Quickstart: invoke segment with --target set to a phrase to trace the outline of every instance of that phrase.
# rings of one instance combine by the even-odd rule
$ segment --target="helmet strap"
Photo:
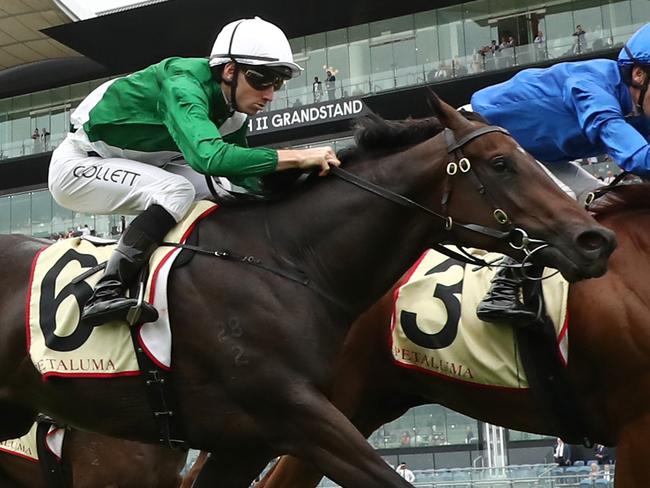
[[[242,19],[235,25],[231,34],[228,50],[228,55],[234,64],[234,68],[232,80],[228,83],[230,87],[231,97],[230,103],[231,107],[231,117],[235,111],[238,111],[238,108],[236,98],[236,91],[238,79],[239,71],[239,65],[232,53],[232,47],[236,32],[239,26],[245,21]]]
[[[629,81],[630,86],[640,90],[639,96],[636,103],[640,113],[644,115],[644,111],[643,107],[645,98],[648,90],[648,86],[650,82],[650,70],[642,68],[642,64],[636,59],[626,43],[623,48],[632,63],[632,67],[630,68]],[[646,75],[645,80],[642,84],[637,83],[633,80],[633,76],[632,72],[636,66],[643,70]]]
[[[640,112],[643,116],[644,112],[644,102],[648,89],[648,88],[650,81],[650,76],[646,71],[646,78],[643,84],[641,85],[640,90],[639,96],[637,102],[639,109]]]
[[[230,112],[229,116],[232,116],[237,109],[236,96],[236,92],[239,70],[240,72],[238,63],[233,61],[233,66],[234,64],[232,79],[228,81],[222,74],[221,78],[221,82],[228,86],[230,89],[230,97],[229,104]]]
[[[235,62],[234,66],[233,77],[229,83],[230,87],[231,98],[230,102],[232,113],[238,111],[238,107],[236,99],[236,91],[238,83],[239,68],[239,64]],[[647,89],[647,82],[646,87]]]

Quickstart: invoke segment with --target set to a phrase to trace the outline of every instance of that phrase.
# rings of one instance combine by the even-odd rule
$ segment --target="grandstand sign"
[[[367,111],[365,104],[359,99],[344,99],[339,101],[308,105],[270,112],[263,112],[249,119],[249,135],[265,133],[302,126],[312,125],[356,117]]]

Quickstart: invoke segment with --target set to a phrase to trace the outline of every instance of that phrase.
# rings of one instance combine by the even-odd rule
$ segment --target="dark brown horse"
[[[61,463],[65,486],[72,488],[101,488],[108,487],[131,488],[180,488],[182,480],[181,473],[187,457],[187,450],[171,449],[160,445],[148,444],[113,438],[94,433],[83,432],[73,429],[66,432],[61,455]],[[5,488],[47,488],[40,463],[4,452],[0,452],[0,487]]]
[[[608,271],[603,277],[572,284],[569,291],[570,347],[568,370],[571,385],[582,408],[591,417],[585,435],[595,442],[617,446],[616,488],[646,488],[650,486],[650,473],[647,458],[650,429],[650,282],[650,184],[622,187],[597,205],[599,222],[616,232],[619,245],[611,257]],[[408,409],[422,404],[439,403],[471,417],[518,430],[564,437],[565,433],[556,429],[529,390],[507,391],[479,388],[395,366],[388,341],[393,302],[392,289],[356,322],[347,337],[343,351],[336,363],[336,378],[331,395],[332,402],[367,436],[383,424],[400,416]],[[266,480],[265,488],[305,488],[315,486],[321,476],[294,459],[283,458],[277,468]]]
[[[470,122],[450,107],[437,101],[439,121],[392,127],[378,122],[366,135],[375,133],[383,148],[363,147],[345,161],[347,168],[358,176],[448,217],[442,219],[412,204],[400,205],[394,195],[384,199],[331,175],[278,201],[218,210],[199,225],[199,242],[203,248],[226,249],[257,257],[264,265],[307,280],[287,278],[254,266],[197,255],[188,265],[173,272],[169,289],[173,337],[173,380],[184,436],[192,447],[213,453],[199,478],[199,486],[215,475],[220,487],[245,487],[275,454],[297,455],[344,486],[369,488],[404,487],[409,485],[384,463],[344,415],[327,400],[333,362],[353,321],[391,286],[423,250],[426,243],[451,240],[522,257],[509,243],[513,224],[550,245],[532,257],[560,269],[571,280],[602,275],[616,240],[555,186],[538,165],[507,134],[478,122]],[[157,442],[158,434],[141,378],[93,379],[53,379],[43,382],[25,352],[24,311],[31,261],[44,242],[21,236],[0,237],[0,300],[3,321],[0,330],[0,438],[13,438],[24,434],[38,410],[83,429],[134,440]],[[459,222],[472,222],[506,232],[504,238],[462,227]]]

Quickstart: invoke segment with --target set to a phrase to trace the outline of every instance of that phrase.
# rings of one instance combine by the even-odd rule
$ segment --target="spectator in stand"
[[[43,128],[41,134],[44,149],[47,150],[48,148],[50,132],[46,129],[48,128]]]
[[[436,72],[434,76],[434,79],[438,80],[439,79],[445,79],[450,77],[451,75],[451,70],[447,64],[442,62],[439,68]]]
[[[39,128],[35,128],[33,133],[31,137],[33,139],[34,143],[34,153],[38,153],[43,151],[42,141],[41,139],[41,135],[38,129]]]
[[[503,36],[501,44],[499,46],[499,50],[501,57],[498,64],[498,68],[506,68],[511,67],[514,63],[514,39],[510,36]]]
[[[483,51],[484,47],[475,51],[474,55],[472,57],[472,61],[470,65],[469,72],[471,74],[478,73],[483,71],[485,54],[487,54]]]
[[[534,45],[535,59],[537,61],[542,60],[546,58],[546,41],[543,33],[540,29],[533,41]]]
[[[562,439],[558,437],[556,441],[556,445],[554,451],[554,461],[560,466],[571,466],[571,449],[569,445],[564,443]]]
[[[576,31],[571,35],[576,37],[575,42],[573,48],[573,54],[580,54],[584,52],[586,48],[586,32],[579,23],[576,27]]]
[[[598,462],[598,465],[611,465],[611,459],[608,448],[601,444],[595,444],[595,456]]]
[[[317,76],[314,79],[312,86],[313,98],[314,103],[318,103],[321,99],[323,94],[322,83]]]
[[[615,178],[612,171],[610,170],[608,170],[606,176],[603,180],[605,184],[609,184],[612,183]]]
[[[403,447],[409,447],[411,444],[411,438],[408,432],[407,431],[403,431],[403,432],[400,439],[400,445]]]
[[[499,45],[499,49],[501,50],[509,48],[514,47],[515,43],[514,38],[511,36],[504,36],[503,35],[501,44]]]
[[[406,481],[410,483],[414,482],[415,480],[415,476],[413,472],[411,471],[406,463],[401,463],[396,467],[396,472]]]
[[[329,70],[327,70],[326,73],[325,85],[328,95],[328,100],[335,100],[336,80],[336,76]]]
[[[469,444],[476,440],[475,439],[474,434],[471,428],[472,427],[467,426],[466,431],[465,443],[468,444]]]

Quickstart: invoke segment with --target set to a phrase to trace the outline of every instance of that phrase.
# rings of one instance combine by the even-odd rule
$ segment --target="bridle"
[[[547,242],[529,237],[525,230],[513,226],[506,212],[495,205],[485,186],[476,172],[472,172],[472,166],[468,158],[463,155],[462,148],[471,141],[483,135],[494,132],[510,135],[508,131],[498,126],[485,126],[475,130],[457,141],[451,129],[444,130],[448,154],[453,156],[446,169],[447,176],[441,204],[444,213],[439,213],[395,192],[370,182],[336,166],[329,166],[331,174],[364,190],[404,207],[421,211],[442,221],[445,232],[449,233],[456,227],[501,241],[506,241],[513,249],[522,251],[525,255],[521,264],[506,266],[519,268],[524,278],[532,280],[548,279],[552,275],[541,278],[524,274],[526,267],[534,267],[529,261],[535,252],[549,246]],[[494,210],[493,215],[497,223],[506,226],[507,230],[499,230],[478,224],[455,221],[448,213],[449,202],[452,194],[452,180],[454,176],[467,174],[471,177],[478,192],[488,198]],[[252,255],[240,255],[228,249],[208,250],[194,245],[164,242],[160,245],[179,248],[229,261],[243,263],[274,274],[309,288],[347,313],[350,309],[340,300],[323,290],[302,271],[293,266],[288,270],[265,264],[262,260]],[[461,247],[457,245],[458,252],[437,243],[432,243],[431,247],[455,260],[480,267],[505,266],[501,264],[494,264],[502,258],[488,262],[472,255]],[[106,263],[102,263],[76,279],[82,279],[102,268]],[[213,188],[211,188],[213,195],[218,200]],[[537,246],[530,250],[531,245]]]
[[[532,264],[528,262],[533,254],[550,245],[546,241],[530,238],[523,228],[514,227],[507,213],[497,206],[477,173],[472,170],[471,161],[462,153],[462,148],[471,141],[486,134],[497,132],[511,136],[507,130],[499,126],[489,125],[477,129],[457,140],[451,129],[444,129],[444,135],[447,147],[447,153],[452,157],[446,168],[446,175],[441,203],[442,213],[437,212],[397,193],[363,179],[339,167],[331,166],[330,173],[364,190],[404,207],[418,210],[439,219],[443,222],[445,232],[450,233],[453,229],[458,228],[483,235],[499,241],[505,241],[512,248],[523,252],[525,256],[521,264],[514,267],[520,267],[525,278],[537,280],[541,278],[525,275],[524,269]],[[478,192],[489,200],[492,207],[495,221],[507,230],[500,230],[474,223],[465,223],[454,220],[449,214],[448,210],[453,191],[453,178],[458,175],[468,175]],[[459,253],[437,243],[432,245],[436,250],[456,260],[481,267],[494,265],[497,260],[489,262],[471,255],[468,251],[458,246]]]

